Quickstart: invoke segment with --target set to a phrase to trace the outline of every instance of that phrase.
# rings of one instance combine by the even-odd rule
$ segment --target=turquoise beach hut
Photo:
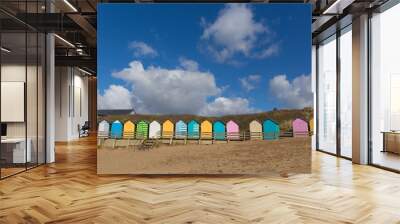
[[[178,138],[186,138],[187,134],[187,125],[184,121],[180,120],[175,124],[175,137]]]
[[[274,140],[279,139],[280,131],[280,129],[279,124],[269,119],[263,122],[263,136],[264,140]]]
[[[111,126],[111,135],[110,133],[111,138],[119,139],[122,138],[123,128],[123,126],[121,122],[117,120],[113,122]]]
[[[200,126],[198,122],[194,120],[191,120],[188,124],[188,138],[191,139],[199,139],[200,135]]]
[[[214,121],[213,127],[213,131],[214,139],[217,140],[225,140],[226,138],[226,134],[225,125],[224,123],[220,121],[216,121],[215,123]]]

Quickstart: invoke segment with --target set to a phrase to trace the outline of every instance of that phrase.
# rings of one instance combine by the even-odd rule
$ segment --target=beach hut
[[[310,133],[313,133],[314,131],[314,120],[312,116],[309,122]]]
[[[297,118],[292,123],[293,133],[293,137],[304,137],[308,136],[308,126],[307,122],[301,119]]]
[[[187,125],[184,121],[180,120],[175,124],[175,138],[179,138],[181,139],[186,138],[187,134]]]
[[[191,139],[198,139],[200,136],[200,126],[198,122],[194,120],[191,120],[188,124],[188,138]]]
[[[163,122],[162,127],[162,137],[164,138],[168,138],[168,139],[173,137],[174,131],[174,124],[169,120],[167,120]]]
[[[142,120],[138,122],[137,121],[136,128],[136,138],[139,139],[147,139],[148,137],[149,126],[148,122],[147,122],[143,120]]]
[[[239,125],[233,121],[231,120],[227,122],[226,126],[227,134],[227,138],[230,140],[239,140],[240,138]]]
[[[134,138],[135,134],[134,136],[135,130],[135,125],[131,120],[130,122],[129,120],[124,123],[123,132],[123,138],[127,139],[131,139]]]
[[[220,121],[217,121],[213,123],[213,129],[214,139],[217,140],[225,140],[226,138],[226,134],[225,125],[224,123]]]
[[[100,122],[98,126],[98,137],[97,135],[98,141],[98,145],[102,146],[102,144],[109,136],[109,131],[110,127],[109,123],[105,120],[104,120]]]
[[[122,123],[118,120],[117,120],[113,122],[111,126],[111,132],[110,137],[113,138],[118,139],[122,138],[123,127]]]
[[[280,129],[279,124],[269,119],[263,122],[263,134],[264,140],[272,140],[279,139],[280,133]]]
[[[249,123],[250,138],[251,140],[260,139],[262,139],[262,125],[259,121],[255,120],[254,120]]]
[[[161,126],[159,122],[157,121],[152,121],[149,126],[149,138],[153,139],[157,139],[161,137]]]
[[[108,122],[105,120],[104,120],[100,122],[98,126],[98,136],[101,137],[108,137],[109,135],[110,126]]]
[[[200,132],[202,140],[203,139],[212,139],[212,123],[210,121],[206,120],[202,122],[200,126],[201,132]]]

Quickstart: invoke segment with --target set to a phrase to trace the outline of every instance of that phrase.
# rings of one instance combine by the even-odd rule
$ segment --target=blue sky
[[[311,82],[311,7],[305,4],[132,4],[100,4],[98,8],[98,67],[99,109],[125,109],[133,107],[139,113],[188,113],[208,115],[234,114],[267,111],[273,108],[299,108],[312,105]]]

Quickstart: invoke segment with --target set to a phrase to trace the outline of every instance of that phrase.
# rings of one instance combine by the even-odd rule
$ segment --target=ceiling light
[[[74,12],[78,12],[78,10],[67,0],[63,0],[65,4],[69,6]]]
[[[344,9],[346,8],[354,2],[356,0],[337,0],[327,8],[322,14],[326,15],[329,14],[342,14]]]
[[[1,51],[8,53],[9,53],[11,52],[12,51],[4,47],[1,47]]]
[[[62,41],[66,44],[73,48],[75,48],[75,45],[68,41],[62,37],[56,34],[53,35],[58,38],[58,39]]]
[[[89,72],[85,70],[78,67],[78,70],[90,76],[92,76],[92,73]]]

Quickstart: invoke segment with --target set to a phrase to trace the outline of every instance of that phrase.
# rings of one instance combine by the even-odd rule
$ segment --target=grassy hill
[[[313,109],[308,107],[303,109],[291,109],[275,110],[267,112],[258,113],[250,114],[230,115],[210,117],[201,116],[186,114],[188,115],[163,115],[145,114],[123,115],[104,115],[98,116],[98,120],[106,120],[110,122],[117,120],[119,120],[122,122],[129,120],[136,122],[140,120],[145,120],[149,122],[155,120],[161,123],[168,119],[175,123],[179,120],[187,122],[194,119],[200,122],[204,120],[215,121],[217,120],[225,122],[232,120],[239,124],[241,130],[248,130],[249,123],[253,120],[258,120],[261,122],[267,119],[271,119],[279,123],[282,131],[291,131],[291,123],[293,119],[300,118],[309,121],[313,115]]]

